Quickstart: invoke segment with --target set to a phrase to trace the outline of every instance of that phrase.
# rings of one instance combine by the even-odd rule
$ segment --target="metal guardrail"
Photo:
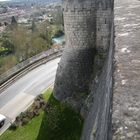
[[[63,49],[64,49],[62,46],[61,48],[57,48],[51,49],[36,55],[18,64],[12,68],[10,69],[6,72],[0,75],[0,94],[5,87],[6,87],[16,79],[27,73],[29,71],[50,60],[54,59],[62,55]]]

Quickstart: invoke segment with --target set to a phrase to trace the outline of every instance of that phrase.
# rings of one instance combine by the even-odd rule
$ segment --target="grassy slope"
[[[45,113],[44,116],[40,129],[40,132],[38,136],[37,140],[79,140],[80,138],[83,121],[80,117],[80,115],[74,112],[70,107],[59,102],[55,100],[53,96],[51,96],[49,102],[50,102],[49,106],[50,106]]]
[[[42,112],[39,116],[33,119],[29,124],[19,128],[15,131],[7,130],[0,138],[0,140],[36,140],[36,139],[38,136],[39,130],[41,125],[43,114],[44,116],[44,112]]]
[[[7,130],[0,138],[0,140],[79,140],[80,138],[82,128],[83,124],[83,120],[81,119],[80,115],[76,113],[68,106],[55,100],[51,93],[51,90],[47,90],[49,91],[45,92],[44,97],[48,102],[48,106],[46,111],[42,111],[42,112],[39,116],[35,118],[28,124],[24,126],[19,128],[15,131],[13,131]]]

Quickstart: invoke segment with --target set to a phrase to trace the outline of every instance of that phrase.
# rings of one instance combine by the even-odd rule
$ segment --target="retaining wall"
[[[48,61],[56,58],[61,56],[64,48],[62,47],[60,48],[56,48],[48,50],[32,57],[18,64],[1,75],[0,76],[0,92],[11,83],[17,79],[18,78],[25,74],[29,71],[42,64],[47,62]]]

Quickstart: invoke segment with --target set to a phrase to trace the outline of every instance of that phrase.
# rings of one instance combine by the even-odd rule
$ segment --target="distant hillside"
[[[60,3],[63,1],[61,0],[0,0],[0,3],[25,3],[29,4],[33,3],[42,4],[49,4],[56,3]]]
[[[17,2],[29,2],[40,3],[44,2],[42,3],[52,3],[61,2],[63,0],[12,0],[10,1]]]

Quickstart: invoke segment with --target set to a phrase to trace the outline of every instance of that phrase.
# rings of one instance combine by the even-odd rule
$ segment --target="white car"
[[[0,114],[0,127],[1,129],[4,124],[6,119],[6,117],[4,115]]]

